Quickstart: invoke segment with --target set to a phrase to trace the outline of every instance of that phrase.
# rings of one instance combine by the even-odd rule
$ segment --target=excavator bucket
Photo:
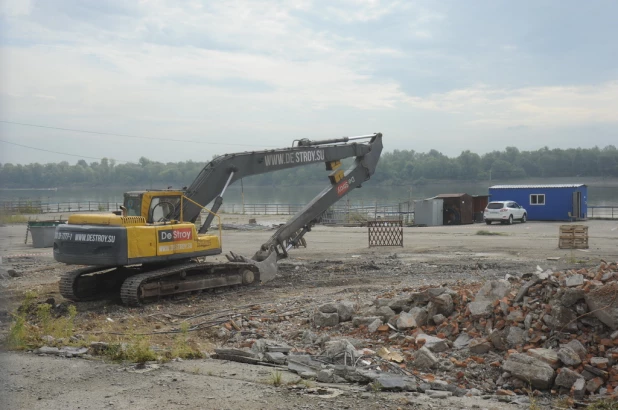
[[[276,252],[272,252],[267,258],[262,261],[257,261],[253,259],[247,258],[243,256],[234,254],[233,252],[230,252],[230,255],[226,255],[227,259],[231,262],[240,262],[249,263],[257,267],[259,271],[260,277],[260,281],[264,283],[268,282],[274,279],[278,270],[277,260],[277,256]]]

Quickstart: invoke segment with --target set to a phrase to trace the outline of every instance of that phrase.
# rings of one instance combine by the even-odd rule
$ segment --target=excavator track
[[[239,262],[218,263],[196,262],[181,264],[137,274],[126,279],[122,285],[120,292],[120,296],[124,304],[130,306],[139,306],[150,300],[190,292],[207,290],[241,285],[245,286],[259,283],[259,271],[255,264]]]
[[[66,272],[61,276],[59,284],[59,289],[62,296],[67,299],[74,301],[84,301],[102,298],[105,294],[113,291],[119,288],[122,283],[131,272],[131,268],[97,267],[87,267]]]

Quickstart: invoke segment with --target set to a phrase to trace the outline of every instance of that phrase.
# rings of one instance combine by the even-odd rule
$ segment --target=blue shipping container
[[[560,185],[496,185],[489,188],[490,201],[498,201],[511,200],[526,208],[528,220],[553,221],[562,221],[581,220],[586,219],[587,211],[587,186],[583,184],[562,184]]]

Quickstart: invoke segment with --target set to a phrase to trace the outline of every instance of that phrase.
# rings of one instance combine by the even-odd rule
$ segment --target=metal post
[[[245,212],[245,207],[244,190],[243,179],[241,177],[241,191],[242,209],[242,213],[244,216]]]

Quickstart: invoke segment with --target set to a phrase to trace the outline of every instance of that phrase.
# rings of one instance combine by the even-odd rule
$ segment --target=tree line
[[[494,151],[482,155],[466,150],[456,157],[449,157],[435,150],[423,153],[412,150],[399,150],[383,153],[374,176],[369,182],[373,184],[396,185],[422,184],[438,180],[459,180],[464,181],[521,179],[536,177],[618,177],[618,151],[615,146],[610,145],[603,148],[550,149],[545,147],[535,151],[520,151],[514,147],[508,147],[502,151]],[[118,164],[108,158],[89,163],[82,159],[73,164],[66,162],[41,164],[35,163],[25,165],[8,163],[0,164],[0,188],[32,188],[117,186],[151,188],[159,188],[171,185],[177,188],[189,185],[206,163],[190,161],[161,163],[143,157],[136,163],[126,163]],[[301,185],[325,183],[326,177],[323,163],[249,177],[243,181],[248,185]],[[344,166],[350,164],[352,160],[344,162]]]

